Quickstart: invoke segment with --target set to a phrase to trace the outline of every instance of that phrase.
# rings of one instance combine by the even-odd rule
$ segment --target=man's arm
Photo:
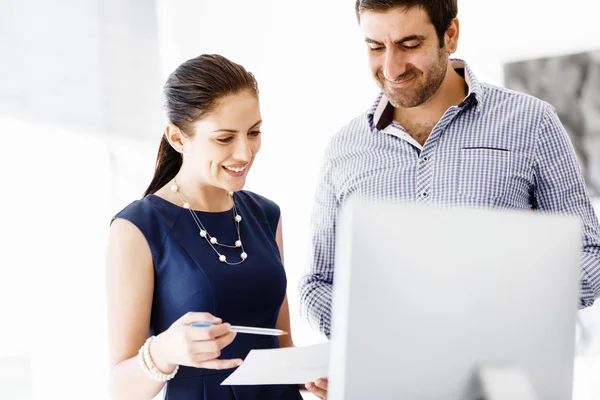
[[[591,306],[596,298],[600,297],[600,227],[585,187],[585,183],[576,156],[573,146],[553,107],[547,105],[538,134],[536,150],[536,168],[535,172],[536,182],[534,193],[535,208],[544,211],[558,212],[578,216],[582,225],[583,241],[581,263],[581,281],[580,308]]]
[[[325,160],[322,168],[318,187],[316,193],[311,222],[311,233],[312,237],[311,250],[311,262],[310,271],[300,280],[300,291],[301,313],[307,317],[310,325],[328,337],[330,337],[332,289],[334,270],[336,222],[338,203],[332,178],[332,163],[330,151],[326,151]]]

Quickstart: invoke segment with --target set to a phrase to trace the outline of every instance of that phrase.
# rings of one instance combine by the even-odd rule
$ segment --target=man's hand
[[[313,382],[308,382],[305,386],[307,390],[319,398],[319,399],[324,400],[327,398],[327,394],[328,380],[327,378],[321,378]]]

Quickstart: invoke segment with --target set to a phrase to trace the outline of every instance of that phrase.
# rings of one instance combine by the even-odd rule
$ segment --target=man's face
[[[420,7],[396,8],[386,12],[364,11],[359,19],[368,49],[369,66],[377,83],[394,107],[401,108],[410,108],[422,105],[437,93],[445,77],[448,66],[448,52],[445,46],[440,48],[437,34],[425,10]]]

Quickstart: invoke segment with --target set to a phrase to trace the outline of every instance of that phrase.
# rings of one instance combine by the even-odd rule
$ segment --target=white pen
[[[232,325],[230,331],[232,332],[250,334],[262,335],[277,336],[287,335],[288,332],[278,329],[262,328],[256,327],[238,326]],[[211,327],[216,325],[210,323],[200,322],[190,323],[190,326],[195,327]]]

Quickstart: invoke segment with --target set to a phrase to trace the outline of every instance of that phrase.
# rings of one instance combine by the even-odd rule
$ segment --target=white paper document
[[[234,371],[221,385],[256,385],[279,384],[302,384],[328,376],[329,352],[329,342],[315,345],[303,347],[257,350],[250,351],[243,364]]]

